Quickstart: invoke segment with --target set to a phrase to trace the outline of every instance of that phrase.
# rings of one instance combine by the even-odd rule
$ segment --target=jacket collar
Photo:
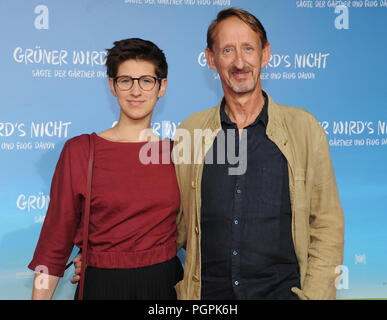
[[[266,92],[263,91],[264,99],[265,101],[262,109],[260,113],[257,117],[254,122],[249,125],[249,126],[253,126],[257,124],[258,122],[262,122],[266,129],[268,122],[268,98]],[[225,124],[232,125],[236,125],[231,120],[225,111],[225,107],[226,103],[225,98],[223,98],[220,104],[220,118],[222,123],[222,127]]]
[[[284,155],[286,157],[290,170],[294,171],[294,157],[290,147],[288,134],[286,128],[286,123],[285,119],[284,114],[281,109],[282,107],[277,104],[273,100],[267,92],[265,92],[267,96],[268,102],[268,123],[266,129],[266,133],[269,139],[275,143]],[[213,109],[214,111],[214,116],[209,118],[206,127],[214,131],[219,129],[220,131],[221,127],[220,109],[225,98],[223,97],[217,107]]]
[[[271,138],[273,137],[275,140],[283,144],[287,143],[288,140],[286,132],[284,129],[285,125],[285,121],[284,120],[283,115],[278,104],[274,102],[270,95],[265,92],[267,96],[268,102],[268,121],[266,131],[267,135]],[[215,113],[213,117],[209,121],[208,125],[212,130],[216,130],[221,129],[221,123],[220,110],[222,105],[225,101],[224,96],[215,109]]]
[[[285,157],[287,161],[289,169],[293,177],[295,173],[295,156],[293,150],[294,146],[291,145],[288,132],[284,112],[280,109],[284,107],[282,107],[273,101],[268,94],[269,103],[269,107],[268,111],[269,115],[269,122],[266,131],[268,138],[274,142],[281,151]],[[292,180],[290,180],[290,185],[294,184]]]
[[[281,107],[276,103],[275,103],[269,95],[267,95],[269,100],[268,115],[269,119],[267,128],[266,133],[271,140],[282,145],[286,145],[288,141],[287,133],[284,128],[285,128],[285,120],[283,114],[281,111]]]

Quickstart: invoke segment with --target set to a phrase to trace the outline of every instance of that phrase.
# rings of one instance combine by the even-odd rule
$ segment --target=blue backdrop
[[[387,46],[385,35],[387,28],[387,0],[369,1],[224,0],[98,0],[69,1],[2,0],[0,4],[1,55],[0,66],[2,73],[0,89],[1,102],[0,127],[0,299],[30,299],[33,275],[26,267],[32,257],[48,204],[51,178],[65,140],[82,133],[101,132],[118,121],[119,109],[109,90],[105,67],[106,49],[112,46],[113,41],[131,37],[139,37],[151,40],[164,50],[170,66],[168,92],[159,102],[154,113],[152,125],[157,134],[173,137],[176,126],[190,114],[216,105],[223,95],[217,73],[208,68],[204,55],[207,27],[219,10],[233,5],[254,13],[265,26],[272,49],[271,61],[262,74],[263,87],[279,103],[305,108],[316,116],[327,132],[346,224],[343,278],[339,285],[338,298],[387,298],[387,235],[386,231],[387,167],[387,89]],[[73,299],[74,287],[68,282],[74,272],[71,268],[66,273],[55,294],[55,299]]]

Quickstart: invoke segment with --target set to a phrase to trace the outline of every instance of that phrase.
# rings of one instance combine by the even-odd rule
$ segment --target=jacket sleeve
[[[320,131],[316,145],[315,144],[314,170],[312,186],[311,207],[311,211],[309,220],[310,228],[310,242],[308,250],[308,261],[305,280],[302,290],[306,297],[310,299],[336,299],[336,282],[340,278],[337,267],[341,265],[343,260],[344,238],[344,218],[334,174],[328,143],[324,130],[319,126]]]
[[[178,251],[182,248],[186,248],[187,235],[185,222],[183,216],[183,212],[184,211],[180,210],[177,216],[177,221],[176,219],[177,224],[178,236],[176,241],[177,245],[177,251]]]
[[[184,187],[182,184],[183,174],[182,169],[182,165],[176,160],[179,157],[177,148],[174,148],[178,142],[175,139],[173,147],[172,157],[175,167],[176,176],[178,183],[181,201],[180,202],[180,208],[176,220],[178,235],[176,242],[177,246],[177,252],[182,248],[186,248],[187,237],[187,233],[184,212],[183,207],[184,201]]]
[[[75,177],[80,178],[76,171],[80,168],[74,168],[70,144],[66,142],[62,151],[55,170],[51,185],[50,198],[50,202],[35,251],[33,258],[28,267],[33,270],[42,270],[50,275],[62,277],[64,273],[66,263],[73,249],[73,242],[80,220],[80,213],[81,209],[80,198],[74,191],[74,185],[80,181],[74,181]]]
[[[180,171],[181,169],[179,164],[175,164],[175,167],[176,175],[179,187],[180,195],[181,199],[179,212],[178,212],[176,220],[178,235],[176,242],[177,246],[177,251],[178,251],[182,248],[186,248],[187,237],[187,233],[185,220],[183,208],[183,187],[181,183],[181,178]]]

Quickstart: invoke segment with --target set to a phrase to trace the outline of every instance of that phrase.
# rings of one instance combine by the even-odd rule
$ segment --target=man
[[[270,60],[270,46],[263,27],[256,17],[245,11],[231,8],[220,12],[208,29],[206,55],[209,68],[218,71],[225,96],[217,107],[194,114],[181,124],[175,136],[175,163],[181,196],[181,211],[177,218],[179,235],[177,241],[178,249],[185,246],[186,252],[184,279],[175,286],[180,299],[336,299],[335,281],[338,276],[335,268],[342,264],[344,221],[325,133],[314,117],[304,110],[276,104],[261,88],[260,71]],[[235,169],[237,163],[221,155],[232,153],[234,145],[248,156],[239,158],[239,169],[231,173],[231,169]],[[183,137],[194,137],[199,131],[209,133],[203,135],[198,147],[193,145],[191,140]],[[192,150],[190,161],[182,161],[180,150]]]
[[[210,130],[215,133],[204,138],[198,148],[193,148],[192,163],[175,162],[181,197],[181,212],[177,218],[179,234],[178,247],[184,246],[186,250],[185,272],[184,279],[176,285],[179,299],[336,299],[335,279],[339,276],[334,270],[342,263],[343,247],[344,221],[325,133],[314,117],[304,110],[276,104],[261,88],[260,76],[261,68],[268,64],[270,57],[270,45],[267,40],[265,31],[259,20],[246,11],[230,8],[220,12],[208,29],[206,55],[209,68],[218,71],[225,96],[217,107],[194,114],[184,121],[179,128],[194,137],[198,130]],[[238,164],[246,169],[235,175],[231,175],[229,169],[235,167],[235,163],[218,161],[215,155],[229,154],[231,142],[247,146],[247,164]],[[184,141],[175,136],[175,148],[180,149]],[[212,164],[205,161],[205,152],[213,154]],[[224,132],[237,132],[235,140]]]

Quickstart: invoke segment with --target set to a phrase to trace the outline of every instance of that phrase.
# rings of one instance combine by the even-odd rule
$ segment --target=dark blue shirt
[[[247,169],[243,175],[229,175],[229,168],[238,166],[227,157],[228,148],[233,147],[228,140],[233,139],[236,145],[234,155],[239,156],[238,152],[240,141],[237,125],[231,121],[225,112],[225,100],[223,100],[220,110],[222,128],[209,151],[213,156],[213,164],[205,163],[202,178],[201,236],[202,278],[201,299],[298,299],[289,289],[294,286],[300,287],[299,268],[293,245],[291,230],[292,217],[290,200],[287,161],[279,149],[266,135],[266,127],[268,123],[268,100],[264,91],[265,105],[256,120],[244,129],[247,133]]]

